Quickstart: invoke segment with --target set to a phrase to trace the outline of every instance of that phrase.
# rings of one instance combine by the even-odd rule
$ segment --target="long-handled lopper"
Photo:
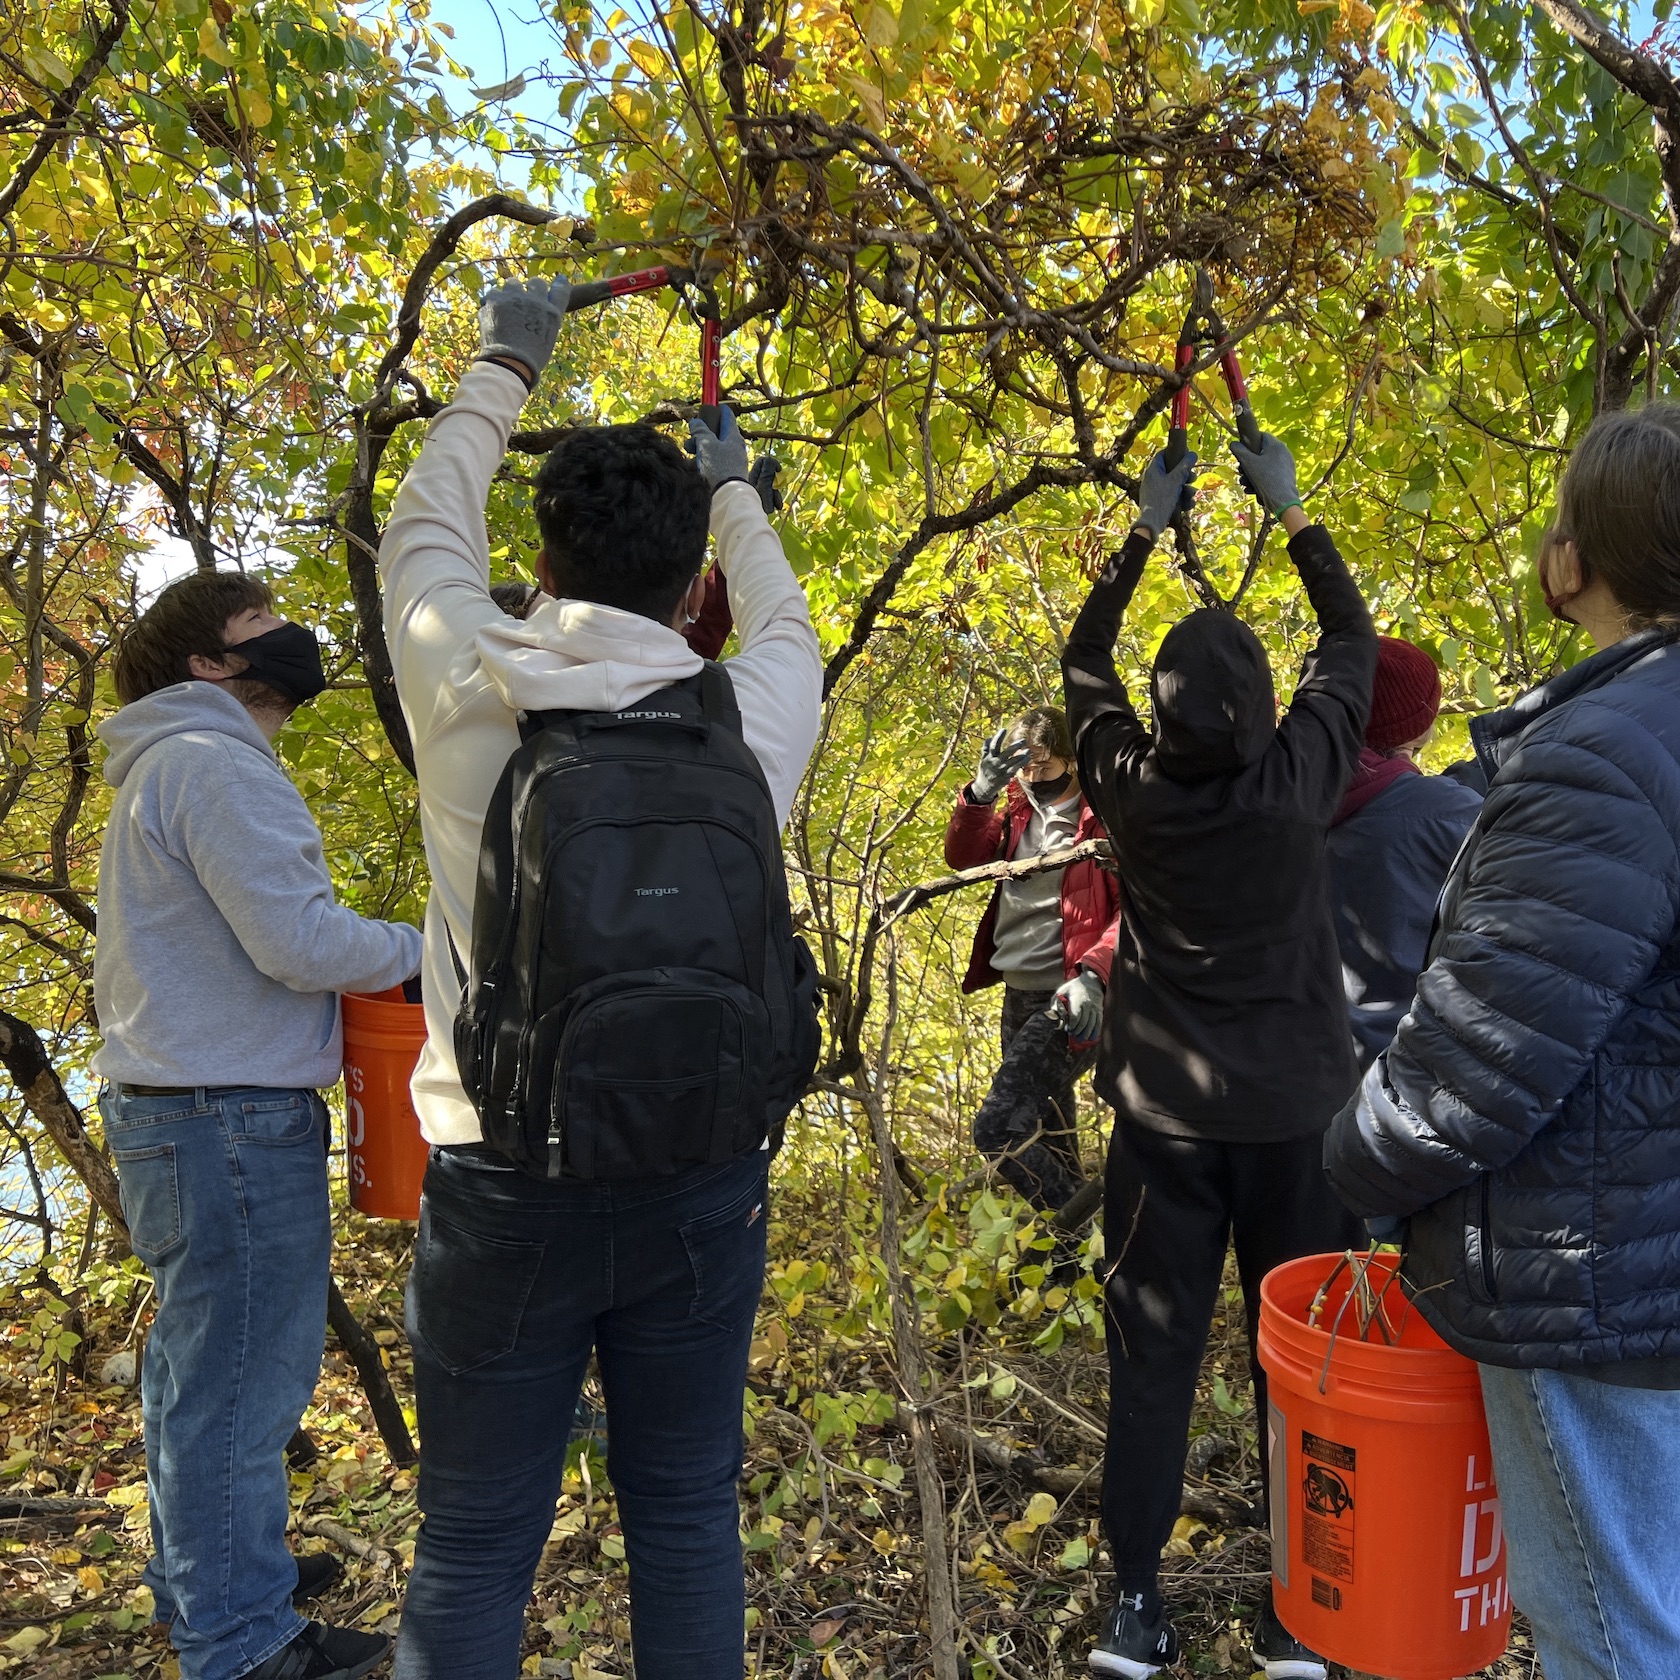
[[[631,295],[671,287],[687,298],[700,324],[701,419],[716,435],[721,435],[720,399],[722,322],[720,306],[711,285],[690,269],[674,265],[662,265],[574,285],[569,295],[567,313]],[[720,570],[715,564],[707,572],[706,598],[700,614],[684,635],[705,658],[717,658],[734,624]]]
[[[722,325],[720,308],[711,287],[691,269],[675,265],[661,265],[572,286],[567,307],[569,313],[630,295],[671,287],[686,296],[692,291],[691,305],[701,325],[701,416],[715,432],[719,426],[717,411],[720,399]]]
[[[1252,410],[1247,385],[1227,328],[1214,306],[1212,278],[1206,268],[1198,267],[1193,301],[1180,333],[1175,358],[1175,370],[1185,379],[1173,396],[1165,461],[1169,469],[1178,465],[1187,453],[1191,388],[1186,375],[1195,361],[1198,344],[1213,346],[1231,401],[1236,431],[1246,447],[1258,451],[1262,446],[1262,434]]]

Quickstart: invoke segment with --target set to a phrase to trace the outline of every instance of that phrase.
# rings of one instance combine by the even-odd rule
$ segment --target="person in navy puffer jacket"
[[[1606,1680],[1680,1675],[1680,1574],[1663,1534],[1680,1499],[1680,408],[1658,406],[1600,419],[1577,446],[1560,489],[1557,522],[1541,553],[1540,576],[1553,612],[1584,628],[1598,652],[1471,730],[1491,790],[1446,886],[1434,939],[1410,1012],[1326,1137],[1325,1167],[1345,1202],[1365,1218],[1406,1217],[1404,1272],[1421,1312],[1451,1345],[1480,1363],[1516,1601],[1531,1620],[1547,1680]]]

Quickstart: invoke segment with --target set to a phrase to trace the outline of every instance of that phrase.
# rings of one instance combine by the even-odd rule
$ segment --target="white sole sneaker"
[[[1279,1659],[1262,1664],[1267,1680],[1328,1680],[1328,1666],[1325,1662],[1296,1659]]]
[[[1162,1671],[1164,1665],[1125,1658],[1114,1653],[1094,1649],[1088,1656],[1088,1666],[1095,1674],[1119,1677],[1119,1680],[1146,1680]]]

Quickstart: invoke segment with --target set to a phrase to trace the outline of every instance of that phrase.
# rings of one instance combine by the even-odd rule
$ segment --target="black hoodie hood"
[[[1260,758],[1276,734],[1275,692],[1268,658],[1258,636],[1240,619],[1228,611],[1208,608],[1196,610],[1169,630],[1157,654],[1151,678],[1155,751],[1162,769],[1176,781],[1196,781],[1239,771]]]

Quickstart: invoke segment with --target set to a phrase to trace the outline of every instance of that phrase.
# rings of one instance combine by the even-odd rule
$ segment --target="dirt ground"
[[[894,1387],[881,1346],[816,1328],[771,1289],[755,1346],[748,1459],[743,1481],[752,1673],[795,1680],[906,1680],[929,1673],[909,1444],[879,1397]],[[31,1680],[173,1680],[178,1671],[138,1578],[147,1550],[138,1390],[97,1376],[133,1339],[133,1302],[82,1312],[83,1341],[70,1365],[45,1380],[29,1328],[42,1293],[20,1285],[0,1305],[13,1330],[0,1344],[0,1612],[0,1670]],[[1105,1368],[1100,1348],[1069,1340],[1053,1353],[973,1327],[929,1348],[936,1380],[966,1420],[1042,1463],[1086,1471],[1073,1492],[1052,1499],[959,1453],[946,1454],[946,1500],[957,1546],[961,1659],[969,1680],[1055,1680],[1081,1674],[1110,1592],[1095,1504]],[[1259,1491],[1240,1314],[1221,1309],[1203,1376],[1191,1456],[1194,1514],[1181,1520],[1166,1562],[1166,1589],[1186,1650],[1175,1675],[1250,1675],[1246,1629],[1267,1575],[1268,1539],[1245,1522]],[[316,1406],[305,1421],[317,1456],[293,1471],[297,1550],[331,1549],[347,1566],[338,1588],[314,1613],[335,1622],[394,1632],[417,1523],[414,1472],[391,1465],[344,1356],[331,1345]],[[631,1675],[623,1547],[600,1456],[601,1419],[587,1412],[528,1616],[524,1673],[582,1680]],[[381,1344],[400,1395],[408,1382],[399,1293],[411,1237],[398,1227],[361,1230],[340,1277],[356,1311]],[[1508,1654],[1488,1680],[1537,1680],[1539,1670],[1519,1621]],[[832,1431],[821,1406],[853,1408]]]

